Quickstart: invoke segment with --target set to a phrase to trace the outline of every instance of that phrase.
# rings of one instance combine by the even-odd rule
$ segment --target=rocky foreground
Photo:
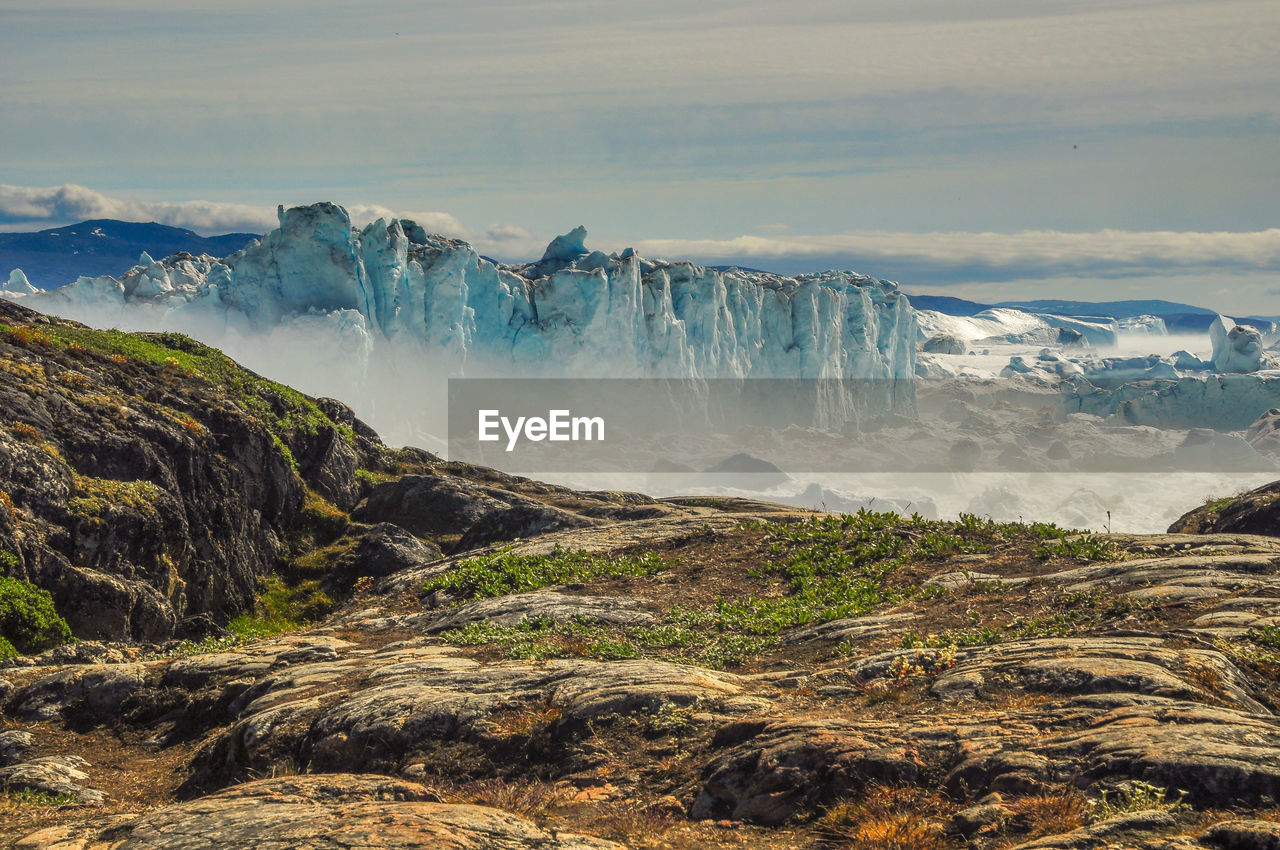
[[[289,394],[182,338],[107,336],[0,305],[0,543],[6,576],[46,591],[78,641],[0,661],[0,837],[12,847],[522,847],[1197,848],[1280,848],[1280,538],[1225,529],[1153,536],[1077,535],[1047,525],[864,514],[837,518],[737,500],[654,500],[628,493],[577,493],[385,447],[340,404]]]

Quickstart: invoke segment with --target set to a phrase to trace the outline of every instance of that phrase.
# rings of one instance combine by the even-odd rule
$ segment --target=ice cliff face
[[[582,227],[552,241],[541,261],[521,266],[494,265],[463,241],[426,233],[411,220],[378,221],[356,231],[343,207],[324,203],[279,211],[279,228],[227,259],[179,254],[158,262],[146,256],[122,278],[83,278],[58,290],[21,296],[35,308],[96,324],[186,330],[223,346],[252,366],[311,390],[353,399],[359,409],[360,391],[371,392],[369,368],[384,370],[386,350],[400,383],[429,374],[532,376],[873,379],[892,387],[895,400],[911,405],[917,329],[913,310],[895,284],[841,271],[787,278],[768,274],[710,270],[687,263],[644,260],[629,250],[617,256],[587,250]],[[379,426],[377,412],[361,410]]]

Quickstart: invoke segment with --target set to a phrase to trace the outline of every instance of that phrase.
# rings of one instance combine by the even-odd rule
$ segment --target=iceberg
[[[1220,373],[1253,373],[1265,368],[1273,368],[1270,357],[1264,352],[1262,336],[1258,329],[1245,325],[1238,325],[1232,320],[1220,315],[1211,322],[1209,331],[1212,347],[1211,361]]]
[[[13,269],[10,273],[8,280],[3,286],[0,286],[0,293],[7,295],[13,295],[17,296],[34,294],[40,291],[33,285],[29,281],[24,272],[20,269]]]

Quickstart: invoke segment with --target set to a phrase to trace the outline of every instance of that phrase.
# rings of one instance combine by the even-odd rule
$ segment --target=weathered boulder
[[[49,756],[0,768],[0,788],[9,791],[25,790],[60,798],[71,798],[83,803],[101,803],[106,795],[102,792],[82,785],[90,779],[85,770],[90,765],[84,759],[74,756]]]
[[[538,536],[562,530],[589,527],[598,523],[590,519],[555,507],[532,502],[523,502],[487,514],[470,526],[457,544],[456,551],[467,551],[507,541]]]
[[[770,826],[780,825],[796,815],[812,813],[838,799],[855,795],[870,784],[891,785],[916,782],[926,772],[945,772],[953,758],[954,740],[950,735],[934,733],[929,727],[895,728],[889,724],[857,723],[835,718],[735,724],[722,730],[720,740],[737,744],[709,764],[703,774],[701,786],[691,809],[691,816],[698,819],[732,818]]]
[[[1280,536],[1280,482],[1273,482],[1238,496],[1209,503],[1184,514],[1169,527],[1170,533],[1204,534],[1209,533],[1238,533]]]
[[[103,722],[114,718],[123,702],[145,685],[144,668],[138,664],[73,667],[44,677],[18,690],[6,709],[16,716],[34,720],[50,720],[61,717],[87,722]]]
[[[1239,819],[1221,822],[1210,827],[1199,838],[1200,843],[1215,850],[1280,850],[1280,822]]]
[[[251,679],[226,705],[228,727],[214,736],[198,756],[190,788],[217,787],[252,770],[268,769],[278,761],[290,761],[320,771],[377,769],[393,771],[414,753],[443,741],[485,741],[492,720],[506,712],[536,705],[553,708],[557,735],[573,735],[597,717],[657,712],[668,706],[697,706],[729,716],[740,709],[727,704],[743,690],[737,676],[660,662],[557,660],[538,665],[521,662],[482,663],[440,645],[411,642],[389,646],[369,656],[357,654],[281,668],[275,655],[257,660],[243,653],[175,661],[163,678],[166,684],[205,688]]]
[[[34,737],[30,732],[19,730],[7,730],[0,733],[0,767],[7,766],[19,762],[34,742]]]
[[[509,505],[486,493],[484,489],[462,478],[445,474],[431,475],[406,475],[396,480],[378,484],[369,496],[353,513],[353,518],[362,522],[395,524],[418,536],[456,534],[465,531],[486,515],[504,510]]]

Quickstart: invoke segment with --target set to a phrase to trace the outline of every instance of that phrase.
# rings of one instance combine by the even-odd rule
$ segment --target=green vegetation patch
[[[893,581],[894,574],[909,563],[1017,547],[1022,549],[1077,540],[1077,533],[1051,524],[997,523],[967,513],[953,523],[863,510],[854,515],[816,516],[797,522],[743,522],[743,530],[761,532],[768,551],[763,563],[749,573],[770,585],[768,593],[720,598],[707,609],[672,608],[656,625],[624,627],[533,618],[513,627],[479,623],[444,633],[444,639],[458,645],[499,647],[507,657],[531,659],[578,656],[606,659],[657,658],[720,668],[740,665],[776,646],[783,631],[869,613],[879,606],[938,596],[946,591]],[[652,575],[671,566],[656,554],[620,557],[558,550],[546,555],[527,556],[504,553],[460,562],[455,569],[425,584],[425,592],[445,591],[456,601],[505,595],[552,585],[615,577]],[[1077,628],[1076,615],[1068,612],[994,628],[989,626],[918,638],[919,646],[953,647],[1026,637],[1068,634]],[[1083,558],[1113,553],[1070,543],[1071,552]],[[1095,605],[1080,615],[1082,621],[1100,616]]]
[[[533,590],[552,585],[590,581],[600,579],[654,575],[670,567],[671,563],[652,552],[639,556],[609,556],[588,552],[563,550],[557,547],[551,553],[539,555],[518,555],[508,552],[461,561],[450,571],[426,583],[423,592],[445,591],[457,601],[494,597]]]
[[[9,577],[0,577],[0,636],[5,642],[0,647],[0,658],[7,652],[11,654],[31,654],[54,648],[70,641],[72,636],[69,626],[56,612],[51,595],[46,591],[25,580]]]
[[[1257,627],[1249,629],[1246,634],[1247,639],[1258,645],[1274,649],[1280,649],[1280,626],[1274,625],[1268,625],[1261,627]]]
[[[229,633],[243,641],[299,630],[331,613],[336,606],[335,601],[321,589],[320,582],[316,580],[302,582],[293,586],[286,585],[279,577],[271,577],[263,580],[254,613],[240,615],[230,621],[227,626]]]
[[[63,793],[57,794],[25,788],[6,789],[4,793],[9,801],[16,804],[32,806],[56,806],[75,805],[79,804],[79,800],[73,795]]]
[[[579,620],[557,622],[548,617],[526,618],[513,627],[478,621],[440,634],[443,639],[454,645],[499,647],[507,658],[530,660],[577,657],[611,660],[653,658],[691,663],[714,669],[739,666],[776,645],[777,638],[733,634],[720,631],[714,617],[676,608],[657,626],[616,627]]]
[[[161,497],[160,488],[148,481],[119,481],[81,476],[75,476],[75,495],[68,500],[68,508],[73,514],[95,518],[105,517],[114,507],[127,507],[143,513],[154,514],[156,510],[156,503]]]
[[[1098,799],[1090,800],[1086,803],[1089,819],[1095,823],[1118,815],[1146,811],[1176,811],[1186,807],[1184,800],[1187,795],[1187,791],[1179,790],[1176,796],[1171,796],[1168,789],[1141,781],[1124,782],[1113,792],[1103,791]]]
[[[1121,560],[1124,556],[1120,549],[1112,543],[1099,540],[1090,535],[1080,535],[1072,537],[1064,537],[1055,541],[1046,541],[1033,548],[1032,555],[1041,560],[1063,559],[1076,561],[1082,563]]]
[[[298,432],[312,436],[325,428],[333,428],[348,442],[354,442],[354,433],[350,427],[331,421],[313,400],[287,386],[262,377],[246,370],[217,349],[205,345],[183,334],[173,332],[148,334],[51,325],[45,330],[54,344],[63,348],[76,346],[121,363],[131,361],[183,376],[199,378],[219,389],[247,413],[263,422],[285,449],[286,460],[293,461],[283,438]]]

